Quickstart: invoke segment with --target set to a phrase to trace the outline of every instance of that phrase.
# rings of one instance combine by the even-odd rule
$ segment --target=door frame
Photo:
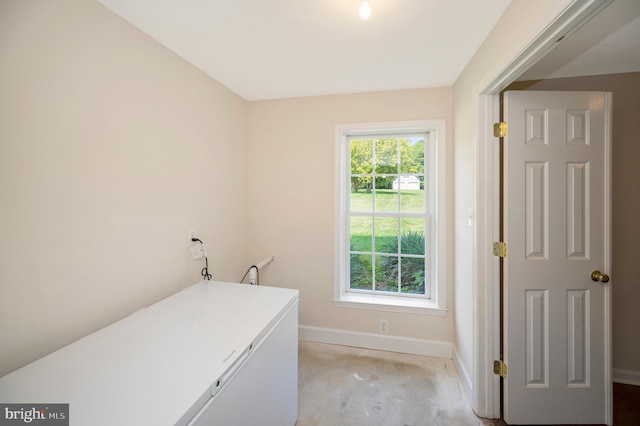
[[[502,68],[488,78],[475,90],[473,156],[474,160],[473,209],[475,213],[475,225],[473,229],[472,274],[472,292],[474,311],[472,384],[472,407],[479,416],[489,418],[501,418],[500,379],[493,374],[493,360],[500,359],[500,282],[499,263],[492,251],[492,243],[499,240],[499,184],[499,146],[492,132],[493,124],[500,120],[500,92],[519,77],[525,71],[558,45],[558,41],[569,36],[606,7],[614,0],[573,0],[535,39]],[[607,391],[605,407],[608,424],[612,424],[612,409],[611,392]],[[611,375],[611,355],[610,351],[606,354],[607,374]],[[607,339],[611,340],[611,328],[605,331]],[[612,377],[608,377],[606,382],[611,386]]]

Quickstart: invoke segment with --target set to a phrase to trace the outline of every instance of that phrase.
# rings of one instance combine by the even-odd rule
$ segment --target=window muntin
[[[346,137],[346,149],[350,158],[349,177],[345,181],[349,207],[346,212],[348,228],[348,286],[346,292],[431,298],[430,252],[426,249],[429,236],[428,185],[425,189],[428,154],[428,132],[416,133],[356,135]]]

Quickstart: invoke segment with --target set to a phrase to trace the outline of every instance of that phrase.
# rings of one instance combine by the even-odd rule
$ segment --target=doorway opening
[[[500,240],[500,229],[498,215],[500,209],[498,191],[500,155],[493,137],[493,123],[500,121],[500,92],[556,46],[559,40],[566,38],[608,5],[607,1],[590,0],[586,1],[574,2],[517,57],[484,86],[478,90],[476,100],[477,121],[474,163],[475,198],[474,207],[476,219],[474,239],[474,286],[476,290],[474,304],[476,308],[473,350],[474,357],[472,406],[478,415],[490,418],[501,418],[500,380],[493,372],[493,360],[500,359],[500,285],[499,262],[492,254],[492,243]]]

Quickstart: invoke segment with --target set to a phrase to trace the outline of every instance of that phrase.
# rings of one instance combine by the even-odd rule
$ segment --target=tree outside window
[[[347,213],[349,230],[349,291],[415,296],[430,297],[429,251],[427,242],[430,216],[426,208],[428,204],[425,180],[428,175],[425,164],[427,134],[416,134],[356,136],[347,138],[350,155],[350,169],[349,178],[350,188]]]

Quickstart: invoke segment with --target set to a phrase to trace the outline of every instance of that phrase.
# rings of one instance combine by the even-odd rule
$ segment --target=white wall
[[[336,124],[397,121],[444,118],[447,122],[447,138],[452,128],[452,88],[435,88],[362,94],[301,98],[254,102],[249,105],[249,122],[248,255],[252,262],[257,262],[269,254],[275,255],[275,261],[261,272],[261,283],[300,289],[300,325],[341,329],[354,332],[378,333],[378,318],[389,319],[389,335],[452,342],[453,315],[453,303],[449,303],[450,310],[445,317],[392,313],[333,307],[334,275],[334,164],[335,128]],[[452,288],[449,284],[447,298],[451,302]],[[452,198],[449,185],[448,189],[450,213]],[[448,149],[448,162],[452,152]]]
[[[455,292],[454,297],[456,301],[454,343],[464,367],[473,378],[473,347],[476,307],[473,302],[473,295],[483,297],[484,288],[491,283],[473,283],[473,261],[474,229],[468,225],[469,209],[474,208],[474,179],[475,133],[477,129],[477,100],[476,96],[481,88],[491,81],[503,70],[561,13],[572,0],[541,0],[537,1],[513,0],[454,85],[454,188],[455,200],[454,224],[455,234],[454,239],[455,249],[454,262]]]
[[[187,245],[188,228],[197,228],[199,237],[206,242],[214,278],[239,281],[246,266],[246,102],[96,2],[79,0],[43,1],[3,0],[0,4],[0,343],[0,376],[199,280],[202,262],[192,262]]]

